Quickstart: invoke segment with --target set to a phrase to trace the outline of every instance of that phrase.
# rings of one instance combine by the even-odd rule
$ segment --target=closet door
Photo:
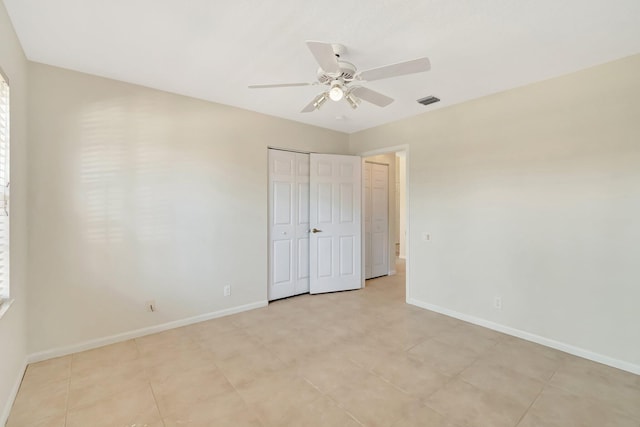
[[[309,156],[305,154],[269,149],[269,274],[268,295],[269,301],[309,292]]]
[[[363,181],[364,199],[364,221],[365,225],[364,227],[365,239],[364,243],[365,247],[365,279],[372,278],[371,249],[371,174],[372,164],[369,162],[365,162],[364,165]]]
[[[294,289],[294,295],[309,293],[309,242],[310,220],[309,208],[310,182],[310,158],[309,154],[296,153],[296,174],[295,201],[297,211],[295,217],[296,224],[295,229],[295,247],[296,277]]]
[[[357,289],[361,287],[362,278],[361,263],[361,158],[356,156],[317,154],[310,154],[310,223],[311,227],[310,240],[310,294]]]
[[[366,279],[387,275],[389,271],[389,247],[388,243],[389,217],[388,212],[389,208],[388,201],[388,165],[373,163],[365,163],[365,212],[366,256],[365,261]]]

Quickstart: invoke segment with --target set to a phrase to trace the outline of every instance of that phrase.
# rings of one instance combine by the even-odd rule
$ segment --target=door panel
[[[319,231],[310,235],[310,293],[318,293],[361,288],[361,158],[354,156],[310,154],[310,228]]]
[[[339,208],[340,216],[340,223],[349,223],[353,222],[354,218],[353,203],[353,197],[354,191],[353,184],[349,183],[340,184],[340,204]]]
[[[316,218],[317,218],[316,222],[320,224],[329,224],[332,222],[333,200],[333,187],[331,183],[318,183],[317,188],[317,193]]]
[[[340,276],[352,276],[355,269],[353,263],[355,261],[354,250],[354,240],[353,236],[340,236]]]
[[[309,219],[309,188],[308,175],[305,183],[300,183],[299,181],[297,190],[298,192],[298,212],[297,223],[298,225],[306,227],[306,231],[308,231]]]
[[[273,242],[274,272],[273,280],[275,285],[286,284],[292,280],[291,274],[293,267],[291,264],[291,240],[277,240]]]
[[[269,238],[270,242],[269,265],[269,286],[268,291],[269,301],[308,292],[309,288],[309,248],[308,244],[309,216],[308,204],[309,190],[309,159],[308,155],[277,150],[269,150]]]
[[[317,276],[321,278],[328,278],[332,277],[333,255],[332,246],[332,238],[328,237],[318,237],[316,243],[317,247],[317,251],[316,255],[318,259],[317,264]]]
[[[373,232],[372,235],[372,242],[371,261],[372,267],[381,265],[384,261],[384,254],[385,253],[384,242],[385,240],[382,232]]]
[[[308,285],[309,273],[309,238],[302,238],[298,240],[298,267],[297,271],[298,275],[298,279],[305,279],[305,281]],[[302,285],[298,290],[305,288]],[[306,291],[308,292],[308,287]]]
[[[388,178],[388,165],[373,163],[365,163],[365,231],[366,239],[365,243],[366,251],[365,265],[366,279],[387,275],[389,270],[388,251]]]
[[[331,161],[327,161],[320,159],[318,159],[317,166],[316,165],[317,174],[318,176],[323,177],[330,177],[332,174],[332,165]]]
[[[273,208],[274,212],[274,224],[284,226],[291,225],[291,205],[292,199],[291,182],[279,182],[277,181],[273,183],[273,192],[274,204]]]
[[[365,279],[368,279],[372,277],[372,264],[371,259],[372,255],[371,252],[372,246],[371,223],[371,163],[365,162],[364,167],[364,183],[363,187],[365,192],[364,197],[364,222],[365,254]]]
[[[297,206],[295,235],[298,247],[296,265],[297,278],[294,288],[294,294],[296,295],[309,292],[309,217],[309,172],[310,162],[308,154],[296,153],[296,179],[297,187],[296,202]]]

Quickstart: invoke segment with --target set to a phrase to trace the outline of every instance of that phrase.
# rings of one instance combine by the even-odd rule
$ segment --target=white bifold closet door
[[[349,290],[362,288],[362,277],[361,238],[362,233],[361,188],[361,158],[356,156],[319,154],[310,154],[310,224],[312,228],[310,238],[310,294]]]
[[[360,288],[362,283],[361,248],[361,159],[356,156],[317,154],[306,154],[269,149],[269,264],[268,297],[269,301],[309,292],[313,294],[355,289]]]
[[[268,297],[269,301],[309,292],[309,155],[300,153],[269,149],[269,266]]]
[[[389,253],[388,236],[389,232],[388,197],[388,165],[366,162],[364,176],[365,206],[364,212],[365,224],[365,278],[369,279],[389,274]]]

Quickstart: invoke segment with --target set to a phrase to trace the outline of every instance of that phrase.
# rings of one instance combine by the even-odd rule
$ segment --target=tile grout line
[[[156,393],[151,382],[149,378],[147,378],[147,382],[151,391],[157,411],[163,426],[167,427],[166,426],[164,419],[160,410],[160,409],[156,395]]]
[[[147,383],[151,391],[158,414],[163,427],[167,427],[163,417],[157,400],[156,393],[154,389],[148,372],[146,362],[145,364],[143,360],[145,374]],[[139,345],[137,339],[133,339],[136,348],[137,358],[142,360]]]
[[[320,393],[321,397],[326,397],[336,405],[336,407],[341,409],[352,419],[360,425],[364,427],[364,424],[353,414],[349,410],[343,406],[331,396],[327,393],[324,392],[310,380],[300,374],[300,378],[305,381],[313,387]],[[295,375],[298,376],[298,374]]]
[[[434,368],[447,377],[447,379],[444,384],[440,388],[429,395],[430,396],[421,403],[426,407],[430,409],[438,414],[443,417],[443,419],[447,420],[452,423],[449,416],[439,411],[428,404],[428,399],[433,396],[440,391],[444,389],[456,379],[462,381],[466,383],[460,376],[462,372],[470,367],[477,362],[480,358],[479,357],[470,364],[455,374],[452,375],[446,374],[441,371],[434,366]]]
[[[582,396],[576,392],[565,387],[561,385],[555,385],[550,383],[556,375],[560,368],[562,368],[567,362],[567,360],[563,360],[561,364],[554,371],[546,383],[544,388],[548,387],[547,386],[561,390],[573,396],[581,398],[597,404],[607,406],[613,411],[619,414],[630,418],[636,421],[640,421],[640,418],[629,412],[623,409],[612,407],[608,403],[591,396]]]
[[[517,427],[522,421],[529,412],[534,405],[538,400],[544,391],[550,384],[551,381],[556,374],[559,368],[565,364],[567,360],[563,360],[554,370],[553,374],[546,380],[538,393],[531,403],[516,423],[514,427]]]
[[[329,394],[324,392],[318,388],[318,389],[322,395],[326,397],[334,403],[337,407],[341,409],[350,417],[356,421],[359,425],[364,426],[365,426],[360,420],[345,407],[339,402],[330,395]],[[307,381],[311,383],[311,382],[307,380]]]
[[[540,390],[536,396],[514,425],[514,427],[517,427],[522,421],[529,412],[533,406],[537,401],[540,397],[544,390],[547,385],[546,383]]]
[[[64,427],[67,427],[68,423],[69,415],[69,409],[70,387],[72,371],[72,367],[73,361],[75,354],[72,354],[70,358],[68,371],[67,391],[67,395],[65,401]]]
[[[268,426],[249,404],[244,397],[238,390],[236,386],[229,378],[225,373],[223,369],[221,369],[213,353],[210,349],[204,349],[207,353],[211,354],[213,363],[220,373],[225,379],[232,388],[235,394],[240,398],[244,405],[248,408],[258,421],[262,427],[268,427]],[[238,329],[243,329],[242,327]]]

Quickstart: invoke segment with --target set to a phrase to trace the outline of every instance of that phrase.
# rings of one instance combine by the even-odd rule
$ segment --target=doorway
[[[309,204],[311,191],[309,182],[304,180],[305,170],[311,170],[310,162],[299,160],[311,154],[278,149],[269,148],[269,157],[272,152],[288,153],[291,158],[278,166],[280,172],[289,177],[284,179],[284,185],[278,184],[278,191],[288,200],[286,209],[276,210],[273,205],[273,196],[276,192],[271,174],[275,171],[276,165],[269,160],[269,258],[268,301],[309,292],[314,268],[305,262],[305,254],[310,254],[313,237],[322,235],[322,227],[318,227],[320,234],[311,233],[314,224],[302,219],[305,213],[310,214]],[[361,153],[357,156],[343,156],[346,158],[357,159],[357,175],[359,180],[365,167],[365,158],[382,155],[390,155],[393,160],[393,172],[389,171],[389,189],[393,188],[394,196],[386,201],[389,206],[387,275],[396,275],[396,266],[406,272],[405,289],[406,299],[410,300],[410,240],[408,207],[409,203],[409,190],[406,184],[409,180],[409,145],[401,145]],[[340,222],[347,218],[361,218],[361,232],[354,235],[354,239],[337,239],[338,245],[325,245],[326,253],[331,246],[331,259],[336,259],[339,263],[348,257],[349,261],[326,271],[359,278],[360,285],[350,285],[349,289],[365,288],[365,232],[364,215],[361,207],[364,202],[364,181],[358,183],[358,191],[348,183],[334,183],[330,198],[336,206],[346,206],[350,208],[338,216]],[[300,232],[283,230],[278,231],[274,227],[276,217],[280,226],[288,224],[300,226]],[[351,164],[344,164],[336,169],[353,174],[356,170]],[[358,247],[347,257],[342,257],[342,248],[349,249]],[[278,287],[288,289],[281,294],[272,289],[277,282]],[[293,236],[293,239],[281,239],[277,236]],[[299,174],[298,178],[290,179],[292,174]],[[285,267],[276,272],[275,266]],[[331,289],[327,292],[338,291],[343,289]],[[280,250],[280,254],[275,253],[276,246]],[[295,211],[303,215],[297,217]],[[399,258],[395,257],[399,251]]]
[[[387,194],[388,194],[386,203],[388,220],[386,240],[386,272],[379,268],[376,273],[369,274],[373,267],[381,259],[365,260],[363,268],[367,274],[367,278],[373,278],[385,275],[396,275],[396,269],[406,271],[406,279],[405,284],[406,298],[409,298],[410,263],[409,256],[408,206],[409,194],[407,186],[408,178],[409,145],[400,145],[359,153],[363,160],[363,193],[366,198],[367,190],[367,175],[366,168],[374,168],[366,164],[384,164],[388,169]],[[364,232],[364,246],[363,251],[366,259],[368,250],[374,259],[373,247],[381,248],[380,237],[370,236],[365,228]],[[366,209],[374,210],[366,199],[364,203],[365,215],[364,223],[367,228],[369,214]]]

